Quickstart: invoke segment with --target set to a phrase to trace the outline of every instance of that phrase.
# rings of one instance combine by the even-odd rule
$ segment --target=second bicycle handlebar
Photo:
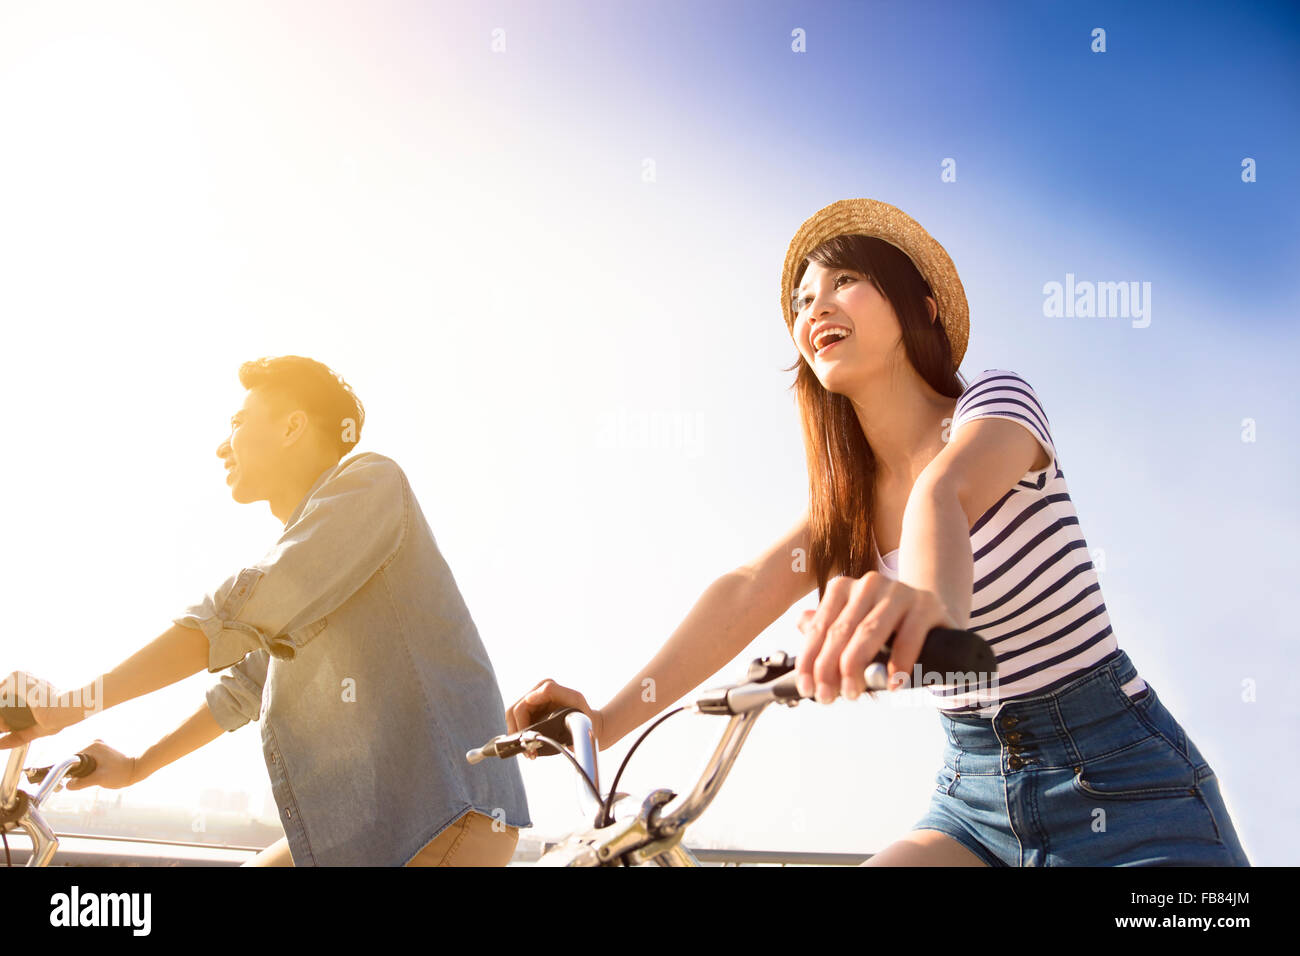
[[[720,788],[760,711],[769,703],[780,702],[793,705],[803,698],[796,685],[796,657],[780,652],[751,663],[744,682],[706,692],[691,705],[695,712],[731,716],[728,727],[693,792],[669,806],[656,807],[646,825],[660,837],[677,833],[703,813]],[[600,800],[596,774],[596,746],[588,716],[571,708],[562,708],[517,733],[499,736],[466,754],[467,761],[475,764],[491,755],[503,758],[526,752],[543,755],[563,752],[584,776],[583,801],[585,809],[593,791]],[[939,674],[942,683],[982,683],[986,677],[996,679],[996,655],[979,634],[965,630],[937,627],[930,630],[915,667],[926,676]],[[893,651],[887,642],[866,671],[868,688],[885,690],[885,664]],[[603,811],[596,819],[598,828],[610,822]],[[572,745],[580,758],[562,750]]]

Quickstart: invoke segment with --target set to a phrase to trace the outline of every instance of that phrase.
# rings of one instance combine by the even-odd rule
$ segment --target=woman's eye
[[[811,296],[805,296],[796,300],[794,304],[794,311],[799,312],[806,308],[811,303]],[[856,276],[846,273],[842,273],[837,275],[834,281],[834,287],[838,288],[842,279],[846,279],[852,281],[856,280]]]

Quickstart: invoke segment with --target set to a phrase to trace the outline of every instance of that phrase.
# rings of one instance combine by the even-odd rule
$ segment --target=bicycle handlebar
[[[489,757],[505,758],[526,752],[544,756],[563,753],[579,771],[579,804],[595,820],[601,809],[597,752],[598,748],[590,718],[584,713],[574,708],[567,707],[556,711],[519,732],[495,737],[480,748],[472,749],[465,754],[467,762],[474,765]],[[573,753],[566,752],[565,747],[572,747]]]
[[[559,753],[551,741],[567,746],[572,746],[574,742],[573,732],[565,721],[569,714],[582,713],[573,708],[566,707],[553,712],[543,719],[514,734],[501,735],[493,738],[480,748],[467,751],[466,758],[469,763],[476,764],[489,757],[509,757],[528,750],[540,756],[547,756]],[[523,738],[529,732],[537,738],[534,746],[534,738]]]
[[[650,822],[660,834],[670,834],[678,831],[699,817],[717,794],[758,715],[769,704],[778,701],[794,707],[801,699],[814,699],[799,693],[796,681],[796,657],[779,652],[752,662],[745,682],[707,692],[692,705],[697,713],[726,715],[732,718],[724,735],[694,790],[671,810],[665,806],[652,815]],[[975,632],[935,626],[928,633],[915,669],[927,675],[937,674],[966,683],[983,683],[984,678],[996,674],[996,657],[987,643]],[[865,671],[869,688],[885,690],[885,665],[893,651],[888,642]]]
[[[30,744],[23,743],[12,749],[0,786],[0,834],[19,829],[26,831],[32,843],[32,850],[26,866],[47,866],[56,851],[60,840],[41,815],[42,804],[67,776],[84,777],[96,770],[96,762],[93,757],[80,753],[55,765],[23,770],[22,765]],[[32,784],[41,784],[34,796],[16,788],[23,774]],[[5,839],[6,863],[8,855],[7,835]]]
[[[796,658],[781,651],[751,663],[744,682],[706,692],[690,706],[698,713],[731,716],[731,721],[692,793],[680,799],[669,791],[655,791],[643,806],[636,826],[612,828],[614,820],[598,816],[595,833],[609,833],[594,856],[585,851],[574,858],[586,861],[608,861],[625,856],[634,859],[672,853],[685,827],[700,816],[718,793],[757,717],[768,704],[779,701],[793,707],[802,698],[796,684]],[[986,677],[996,677],[996,656],[979,634],[964,630],[938,627],[929,630],[915,669],[923,675],[916,685],[934,683],[924,678],[937,674],[948,679],[938,683],[983,683]],[[465,756],[471,764],[490,756],[507,757],[525,751],[545,754],[556,753],[555,744],[572,744],[574,737],[566,733],[566,724],[579,717],[590,735],[590,722],[585,715],[565,707],[516,734],[497,737]],[[885,690],[885,665],[893,651],[888,641],[865,671],[869,689]],[[590,762],[565,754],[595,782],[595,742],[591,736]]]
[[[752,663],[744,683],[707,691],[694,705],[697,712],[732,716],[749,712],[776,701],[792,703],[813,697],[799,694],[795,671],[797,658],[778,652],[771,656]],[[996,672],[996,657],[987,643],[974,632],[937,626],[929,631],[915,668],[924,677],[913,686],[925,684],[924,676],[933,675],[974,683]],[[893,652],[888,643],[876,656],[865,672],[868,689],[886,691],[886,664]]]
[[[93,757],[83,753],[78,753],[72,758],[68,758],[71,765],[66,771],[64,776],[75,779],[85,777],[94,772],[97,767],[97,763]],[[47,776],[58,764],[39,768],[32,768],[24,771],[29,783],[38,784],[45,780]]]
[[[20,777],[26,777],[29,784],[43,784],[30,802],[38,806],[66,777],[81,778],[88,776],[98,768],[94,758],[84,753],[79,753],[57,764],[43,767],[23,769],[21,765],[26,754],[27,744],[12,750],[0,789],[0,810],[10,810],[17,799],[17,786]]]

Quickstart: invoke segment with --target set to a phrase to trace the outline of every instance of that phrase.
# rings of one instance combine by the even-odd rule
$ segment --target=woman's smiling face
[[[825,267],[816,262],[810,262],[793,296],[795,317],[791,333],[797,347],[824,387],[830,392],[843,392],[854,381],[883,370],[889,358],[901,344],[901,327],[891,304],[865,274],[846,267]]]

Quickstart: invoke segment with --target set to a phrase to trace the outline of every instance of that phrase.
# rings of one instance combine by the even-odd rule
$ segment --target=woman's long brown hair
[[[826,391],[803,355],[786,371],[798,369],[793,385],[803,427],[809,482],[810,561],[817,578],[820,599],[833,570],[848,577],[860,577],[873,570],[876,556],[872,545],[876,459],[848,397]],[[883,240],[859,234],[833,238],[813,251],[794,273],[793,287],[797,289],[810,260],[826,268],[846,268],[865,274],[893,307],[901,328],[901,337],[908,360],[924,380],[940,394],[957,399],[968,385],[953,368],[951,346],[941,326],[943,315],[932,325],[925,297],[933,291],[905,253]],[[793,328],[793,316],[787,306],[787,323]]]

